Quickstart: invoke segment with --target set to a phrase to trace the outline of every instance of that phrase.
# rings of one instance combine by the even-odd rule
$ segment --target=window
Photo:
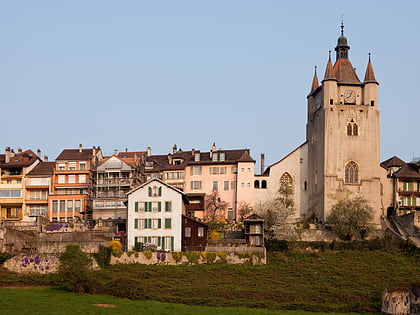
[[[229,207],[227,211],[227,219],[229,220],[233,220],[234,218],[233,208]]]
[[[183,179],[184,177],[184,172],[167,172],[169,173],[165,173],[165,179]]]
[[[237,174],[238,173],[238,169],[237,166],[233,166],[231,169],[231,173],[233,174]]]
[[[0,190],[0,198],[21,198],[21,190]]]
[[[292,178],[289,173],[285,172],[283,174],[280,179],[280,187],[283,188],[292,188],[293,181]]]
[[[71,171],[75,171],[76,169],[76,162],[69,162],[69,170]]]
[[[191,227],[186,227],[185,230],[185,237],[191,237]]]
[[[358,126],[356,122],[352,119],[351,120],[347,125],[347,135],[350,136],[358,136]]]
[[[194,161],[200,161],[200,153],[198,152],[196,152],[194,156]]]
[[[345,170],[345,183],[351,184],[355,184],[359,182],[359,174],[358,165],[353,161],[351,161],[346,165]]]
[[[81,211],[81,202],[80,200],[76,200],[75,203],[75,211]]]
[[[237,182],[235,181],[231,181],[231,189],[234,190],[237,188]]]
[[[191,181],[191,190],[201,190],[202,188],[202,182],[200,181]]]
[[[194,175],[201,175],[202,173],[202,167],[200,166],[192,166],[191,169],[191,173],[189,174]]]
[[[226,169],[228,168],[224,167],[210,167],[210,169],[209,170],[211,175],[224,174],[226,174]]]
[[[81,163],[79,164],[80,170],[86,170],[86,163]]]
[[[30,208],[30,216],[42,216],[48,215],[48,208],[47,206],[37,205],[31,205]]]
[[[58,210],[58,200],[53,200],[52,203],[53,212],[57,212]]]
[[[58,164],[58,170],[61,171],[65,171],[65,164]]]
[[[204,237],[204,228],[202,227],[198,227],[198,237]]]
[[[172,211],[172,202],[170,201],[165,201],[165,212],[169,212]]]
[[[229,183],[230,185],[229,181],[224,181],[224,189],[225,191],[229,190]]]
[[[47,190],[31,190],[30,193],[30,200],[47,200]]]
[[[262,189],[266,189],[267,188],[267,184],[266,180],[262,180],[261,187]]]
[[[79,175],[79,183],[86,183],[86,175],[82,174],[84,175]]]
[[[213,153],[212,157],[212,161],[218,161],[218,158],[217,153]]]
[[[166,229],[170,229],[171,227],[171,218],[165,218],[165,227]]]
[[[60,211],[62,212],[66,211],[65,210],[66,201],[65,200],[61,200],[59,201]]]
[[[68,183],[72,184],[76,183],[76,175],[69,175],[68,178]]]
[[[18,218],[18,215],[20,208],[6,208],[6,217],[9,218]]]
[[[218,191],[218,181],[213,181],[212,190],[213,191]]]
[[[64,184],[65,182],[65,175],[58,175],[58,184]]]

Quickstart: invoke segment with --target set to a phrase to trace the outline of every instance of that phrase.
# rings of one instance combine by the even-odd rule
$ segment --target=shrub
[[[226,263],[227,261],[227,254],[224,252],[218,252],[217,255],[222,261]]]
[[[151,259],[152,257],[152,251],[145,251],[143,252],[144,256],[148,259]]]
[[[200,258],[201,254],[200,252],[196,251],[190,251],[185,253],[189,263],[192,264],[197,264]]]
[[[139,252],[143,251],[143,243],[141,242],[136,242],[133,248],[134,251]]]
[[[278,240],[268,239],[270,240],[266,240],[265,246],[266,244],[266,250],[270,252],[285,251],[289,250],[289,242],[285,240]]]
[[[174,260],[178,263],[182,261],[183,252],[182,254],[182,252],[171,252],[171,254]]]
[[[98,266],[102,268],[106,267],[110,265],[111,253],[112,250],[111,247],[107,247],[100,245],[97,253],[94,253],[93,256],[98,264]]]
[[[217,256],[218,255],[214,252],[202,252],[201,255],[205,261],[210,263],[214,262]]]
[[[122,248],[122,244],[118,241],[114,240],[109,242],[109,246],[111,249],[112,255],[116,257],[121,257],[121,256],[123,252]]]
[[[77,292],[90,292],[89,288],[89,283],[92,280],[89,276],[89,272],[92,266],[92,260],[87,254],[82,251],[78,245],[66,245],[66,251],[60,255],[59,260],[60,262],[58,270],[61,278],[61,281],[65,288]]]
[[[132,251],[128,251],[126,252],[128,257],[130,257],[135,253],[137,252],[134,250],[130,250]]]

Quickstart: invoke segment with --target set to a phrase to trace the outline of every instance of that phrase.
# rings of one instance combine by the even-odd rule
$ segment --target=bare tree
[[[249,214],[254,210],[250,203],[244,201],[240,201],[239,203],[238,212],[239,216],[240,214],[240,220],[243,221],[245,216],[248,214]]]
[[[295,209],[292,189],[288,187],[281,187],[274,198],[256,204],[255,212],[265,220],[264,225],[267,233],[266,237],[270,239],[289,238],[294,232],[292,218],[295,212]]]
[[[206,209],[206,213],[205,220],[208,225],[210,230],[216,230],[220,222],[220,219],[225,218],[225,215],[228,204],[221,199],[217,191],[213,191],[210,195],[206,195],[205,200]]]

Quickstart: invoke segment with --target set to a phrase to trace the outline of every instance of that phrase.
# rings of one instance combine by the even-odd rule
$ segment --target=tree
[[[255,212],[265,220],[264,223],[265,229],[267,233],[266,238],[271,239],[286,238],[290,237],[293,231],[291,219],[295,212],[295,209],[293,197],[293,190],[289,187],[282,186],[279,190],[274,198],[256,204]]]
[[[357,238],[363,239],[373,228],[372,224],[369,223],[373,216],[373,209],[366,200],[360,197],[357,197],[353,199],[347,199],[339,202],[332,206],[331,212],[327,219],[326,223],[332,225],[332,230],[341,240],[351,240]]]
[[[217,191],[213,191],[210,195],[206,195],[205,201],[206,209],[206,215],[205,220],[209,227],[211,231],[215,230],[219,227],[221,219],[225,217],[225,213],[227,208],[227,202],[221,200]]]
[[[239,202],[238,213],[240,216],[241,221],[243,221],[245,216],[253,211],[253,208],[250,203],[249,203],[245,201],[241,201]]]

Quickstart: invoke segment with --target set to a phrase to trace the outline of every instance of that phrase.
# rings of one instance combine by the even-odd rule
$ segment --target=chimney
[[[147,147],[147,157],[150,157],[151,155],[151,147]]]
[[[39,149],[37,149],[37,155],[40,159],[41,157],[41,150]]]
[[[18,153],[22,153],[22,148],[18,148]]]
[[[48,162],[48,156],[46,155],[44,155],[44,162]]]
[[[261,175],[264,173],[265,169],[265,154],[263,153],[261,153]]]
[[[10,161],[11,156],[11,152],[10,147],[6,147],[5,150],[5,163],[9,163]]]
[[[168,154],[168,163],[172,165],[172,155],[170,154]]]
[[[96,155],[96,147],[94,146],[93,145],[92,152],[93,157],[97,156]]]
[[[174,144],[173,149],[173,153],[174,155],[177,151],[177,146],[178,145]]]
[[[213,143],[211,151],[214,152],[216,152],[217,148],[216,150],[216,146],[215,143]]]
[[[196,155],[195,154],[195,149],[194,148],[190,151],[192,152],[192,156]]]
[[[83,150],[82,144],[79,144],[79,152],[82,153],[82,148]]]
[[[117,155],[118,154],[118,150],[116,149],[114,149],[114,155]]]

